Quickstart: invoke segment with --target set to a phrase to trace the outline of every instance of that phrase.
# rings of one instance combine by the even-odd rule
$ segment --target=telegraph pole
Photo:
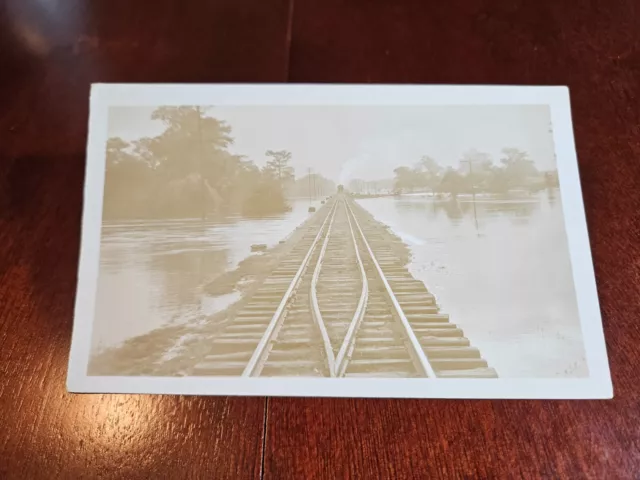
[[[473,160],[461,160],[461,163],[468,163],[469,165],[469,175],[471,179],[472,195],[473,209],[474,213],[475,225],[477,232],[479,231],[478,226],[476,207],[475,189],[475,185],[473,180],[472,161]]]
[[[316,185],[316,175],[314,172],[313,177],[313,198],[315,202],[317,194]]]
[[[204,174],[203,169],[204,159],[202,134],[201,121],[201,113],[200,106],[196,106],[197,120],[198,146],[198,153],[200,180],[201,215],[201,219],[204,221],[206,214],[205,205]]]
[[[200,176],[200,198],[201,220],[200,226],[202,230],[202,235],[204,235],[205,227],[205,220],[206,212],[205,208],[204,171],[203,173],[204,156],[201,121],[201,113],[200,106],[196,106],[197,122],[198,148],[198,164]],[[202,257],[200,257],[200,261],[198,263],[198,269],[199,283],[201,283],[203,278],[203,266]]]

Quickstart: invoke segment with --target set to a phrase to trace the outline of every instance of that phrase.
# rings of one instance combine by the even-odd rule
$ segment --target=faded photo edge
[[[612,398],[612,389],[580,185],[573,137],[568,90],[564,87],[464,87],[374,86],[370,89],[356,86],[295,86],[289,90],[287,86],[217,85],[196,87],[197,95],[189,85],[115,85],[102,84],[92,90],[82,226],[82,238],[72,343],[67,384],[69,390],[77,392],[184,393],[199,394],[264,395],[285,395],[452,398]],[[332,98],[335,105],[346,105],[351,102],[374,106],[378,105],[371,97],[371,91],[392,92],[396,103],[403,98],[407,105],[416,105],[415,92],[426,92],[441,105],[446,105],[447,95],[455,95],[455,103],[461,100],[459,93],[471,91],[477,105],[498,104],[510,105],[531,102],[533,90],[535,101],[550,106],[565,226],[589,376],[583,379],[503,379],[439,379],[424,381],[388,378],[336,380],[299,377],[241,378],[191,376],[187,378],[134,376],[128,377],[96,377],[87,374],[93,324],[93,313],[99,264],[105,168],[104,150],[107,138],[107,109],[114,105],[176,105],[191,104],[186,97],[202,96],[198,104],[217,103],[222,98],[234,105],[233,93],[239,97],[251,92],[248,105],[293,105],[304,104],[305,95],[319,102]],[[304,92],[307,87],[316,94]]]

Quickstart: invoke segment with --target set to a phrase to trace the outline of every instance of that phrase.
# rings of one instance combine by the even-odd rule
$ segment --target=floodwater
[[[214,221],[197,219],[103,222],[101,253],[92,344],[94,353],[120,344],[127,339],[144,334],[166,325],[198,322],[208,315],[224,309],[240,297],[237,293],[213,297],[202,292],[202,287],[227,271],[233,270],[241,260],[249,256],[251,244],[267,244],[270,248],[285,238],[308,217],[309,200],[292,201],[292,211],[285,214],[255,219],[231,217]]]
[[[523,195],[519,197],[478,196],[474,205],[470,197],[459,198],[458,202],[431,199],[427,196],[408,196],[362,199],[357,201],[380,221],[387,225],[410,247],[412,254],[410,271],[435,294],[443,312],[450,314],[451,322],[459,325],[471,342],[501,377],[525,377],[532,378],[588,376],[583,346],[559,191],[548,191],[534,195]]]
[[[477,197],[474,211],[472,198],[460,198],[456,204],[418,195],[357,200],[363,206],[407,243],[412,253],[410,271],[436,295],[443,312],[448,313],[501,377],[528,377],[543,378],[587,375],[559,192],[552,191],[518,198]],[[214,297],[203,293],[202,287],[249,256],[251,244],[265,243],[270,247],[286,237],[308,217],[308,200],[293,202],[293,210],[287,214],[259,219],[232,217],[216,220],[184,219],[178,220],[105,222],[102,231],[101,257],[92,345],[94,353],[165,325],[199,323],[208,315],[223,309],[238,299],[237,293]]]

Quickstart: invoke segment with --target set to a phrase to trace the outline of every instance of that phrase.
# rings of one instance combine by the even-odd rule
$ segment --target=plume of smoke
[[[346,185],[352,180],[358,177],[358,172],[364,171],[366,166],[371,160],[371,156],[367,153],[363,153],[348,160],[342,165],[338,180],[339,184]]]
[[[415,160],[411,159],[402,158],[401,147],[412,141],[414,134],[413,132],[405,132],[385,137],[369,139],[360,145],[358,154],[352,157],[343,164],[339,176],[339,183],[345,185],[354,179],[373,180],[393,176],[393,169],[403,164]]]

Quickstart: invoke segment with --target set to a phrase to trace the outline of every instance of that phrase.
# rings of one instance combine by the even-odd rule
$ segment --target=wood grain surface
[[[447,2],[359,0],[235,0],[134,2],[127,0],[5,0],[0,3],[0,478],[562,478],[638,478],[640,474],[640,439],[637,365],[640,359],[640,11],[634,1],[526,1],[452,0]],[[69,395],[64,386],[71,330],[78,255],[89,85],[96,82],[329,82],[565,84],[570,86],[581,176],[615,392],[613,401],[456,401],[291,399],[265,399],[106,395]]]

